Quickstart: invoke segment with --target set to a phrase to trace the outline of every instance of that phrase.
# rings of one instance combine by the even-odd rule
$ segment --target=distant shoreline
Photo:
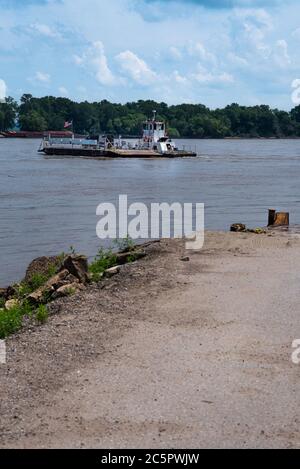
[[[175,140],[219,140],[217,141],[226,140],[300,140],[300,137],[295,136],[285,137],[249,137],[251,136],[245,137],[224,137],[220,138],[212,137],[195,137],[187,136],[185,137],[171,137]],[[7,140],[38,140],[44,138],[44,136],[5,136],[0,134],[0,139]],[[141,139],[141,137],[135,136],[122,136],[122,139],[129,140],[134,140]],[[69,138],[67,137],[60,137],[63,138]],[[116,140],[119,137],[115,137]],[[83,138],[83,136],[80,137]]]

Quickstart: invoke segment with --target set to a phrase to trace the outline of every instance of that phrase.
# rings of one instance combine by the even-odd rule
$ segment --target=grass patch
[[[46,274],[36,273],[33,274],[28,282],[23,281],[18,285],[16,287],[17,293],[16,298],[21,300],[23,298],[29,295],[33,292],[40,288],[52,277],[57,273],[59,267],[61,266],[59,262],[56,264],[52,264],[50,265]]]
[[[33,291],[34,291],[43,286],[51,276],[38,273],[34,273],[31,277],[30,281],[28,283],[29,288]]]
[[[17,299],[19,303],[9,309],[5,309],[5,299],[0,297],[0,339],[3,339],[21,329],[25,318],[34,318],[40,323],[45,323],[48,318],[48,312],[46,304],[50,300],[49,293],[45,292],[41,304],[36,308],[31,305],[25,298],[38,289],[45,285],[46,282],[57,273],[63,262],[66,256],[63,252],[58,258],[56,262],[50,265],[46,273],[42,274],[37,272],[32,275],[29,281],[24,281],[19,284],[14,286],[16,293],[12,299]],[[76,289],[70,288],[70,295],[74,293]]]
[[[132,239],[128,234],[127,237],[123,239],[118,239],[114,241],[115,246],[117,247],[120,252],[124,252],[131,251],[135,249],[135,245],[133,240]]]
[[[42,305],[44,304],[40,305],[39,306],[37,310],[36,309],[35,316],[37,321],[43,324],[47,321],[48,317],[48,311],[46,305]]]
[[[98,282],[102,279],[104,271],[117,265],[117,257],[115,253],[110,249],[100,248],[97,255],[93,261],[89,266],[89,271],[91,275],[91,280],[94,282]],[[129,252],[127,259],[127,263],[133,262],[137,259],[136,254],[132,251],[134,251],[136,247],[132,239],[128,235],[125,239],[115,240],[113,244],[118,248],[118,252]]]
[[[66,294],[70,296],[74,295],[76,292],[76,288],[72,287],[71,287],[67,289],[66,290]]]
[[[127,256],[127,261],[128,263],[132,263],[136,261],[137,257],[138,256],[134,253],[131,254]]]
[[[53,276],[57,274],[58,271],[62,264],[59,259],[58,259],[56,263],[55,264],[51,264],[48,268],[47,276],[47,280]]]
[[[48,311],[46,306],[42,304],[36,309],[26,300],[7,310],[7,309],[0,311],[0,339],[4,339],[10,335],[18,331],[22,328],[23,324],[25,318],[35,318],[38,322],[43,324],[47,321],[48,317]]]
[[[45,284],[48,279],[48,276],[38,273],[34,273],[36,274],[33,274],[29,282],[25,282],[25,281],[21,282],[20,284],[16,286],[17,294],[17,299],[21,299],[30,294]]]
[[[24,301],[24,302],[15,306],[8,310],[4,309],[3,311],[0,311],[0,339],[3,339],[13,333],[18,331],[22,327],[23,323],[23,317],[31,317],[33,313],[33,309],[28,302]]]
[[[67,254],[65,252],[61,252],[57,257],[57,265],[58,267],[62,266],[62,263],[63,265],[65,258],[66,260]]]
[[[90,271],[92,281],[97,282],[101,279],[105,270],[110,268],[116,265],[117,261],[117,257],[116,256],[112,251],[113,250],[106,250],[102,248],[100,248],[94,260],[89,266],[89,273]]]

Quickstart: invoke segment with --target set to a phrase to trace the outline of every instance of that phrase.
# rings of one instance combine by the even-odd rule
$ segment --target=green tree
[[[219,138],[232,136],[243,137],[271,137],[300,136],[300,106],[295,107],[290,113],[265,106],[242,106],[234,103],[222,109],[211,110],[202,104],[185,104],[169,106],[163,102],[156,102],[152,100],[141,100],[124,104],[110,102],[106,100],[91,103],[86,101],[78,103],[66,98],[47,96],[38,99],[29,94],[23,94],[18,110],[14,102],[7,103],[0,106],[0,129],[6,129],[14,126],[17,111],[18,111],[21,128],[25,130],[63,130],[64,121],[73,120],[75,133],[92,134],[111,133],[115,135],[141,135],[143,121],[152,117],[153,110],[157,110],[157,118],[166,121],[170,135],[174,137]]]
[[[300,105],[297,106],[291,110],[291,116],[292,120],[296,121],[296,122],[300,123]]]
[[[15,125],[17,114],[18,106],[16,102],[13,98],[9,97],[8,97],[2,102],[0,102],[0,131],[5,131],[11,129],[15,127]]]
[[[177,128],[171,127],[169,127],[168,130],[168,135],[172,138],[180,138],[180,134]]]
[[[20,116],[19,121],[20,126],[21,130],[28,131],[43,131],[47,130],[47,122],[41,114],[34,110],[33,110],[31,111],[30,111],[26,114]]]

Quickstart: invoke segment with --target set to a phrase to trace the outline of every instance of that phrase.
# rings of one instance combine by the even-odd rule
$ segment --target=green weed
[[[101,279],[105,270],[116,265],[117,259],[116,255],[111,251],[113,250],[106,250],[102,248],[100,248],[94,260],[89,266],[89,273],[90,271],[92,281],[97,282]]]
[[[118,249],[118,251],[123,252],[131,251],[135,249],[135,245],[133,240],[132,239],[128,234],[127,237],[123,239],[118,239],[113,242],[113,243]]]
[[[42,304],[40,304],[35,313],[36,320],[42,324],[46,322],[48,318],[48,313],[47,306]]]
[[[23,318],[27,316],[28,317],[32,316],[33,310],[29,303],[25,301],[25,302],[19,304],[15,306],[8,310],[4,309],[3,311],[0,311],[0,339],[4,339],[4,338],[21,329],[23,322]]]

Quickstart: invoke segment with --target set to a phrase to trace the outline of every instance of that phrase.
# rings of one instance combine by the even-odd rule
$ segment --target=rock
[[[82,289],[84,287],[77,282],[75,283],[73,283],[65,285],[56,290],[53,295],[52,298],[55,299],[71,295],[71,294],[76,292],[78,289]]]
[[[190,257],[186,256],[183,257],[182,256],[180,260],[184,262],[189,262],[190,261]]]
[[[62,268],[67,269],[69,273],[76,277],[80,282],[84,284],[88,282],[89,280],[88,268],[88,264],[87,257],[85,256],[77,255],[75,256],[68,256],[65,260]]]
[[[28,294],[27,300],[31,303],[35,305],[37,305],[44,302],[46,299],[50,298],[51,294],[56,290],[52,287],[47,289],[44,288],[46,287],[42,287],[40,288],[29,295]]]
[[[67,269],[64,269],[56,275],[54,276],[50,279],[49,280],[46,285],[52,286],[56,290],[66,285],[74,283],[78,283],[79,285],[79,281],[76,277],[69,273]]]
[[[230,231],[233,232],[242,232],[246,231],[246,226],[245,224],[237,223],[232,225],[231,224]]]
[[[139,250],[141,251],[134,251],[122,253],[117,253],[116,256],[116,260],[117,264],[122,265],[130,262],[135,261],[142,258],[146,256],[146,253],[147,252]]]
[[[18,292],[17,293],[17,289],[13,286],[10,286],[6,288],[6,292],[4,297],[7,301],[8,300],[16,296]]]
[[[27,298],[31,303],[38,304],[44,302],[45,298],[50,299],[54,291],[64,285],[65,280],[69,274],[68,270],[65,269],[60,272],[52,277],[41,287],[29,295]]]
[[[17,306],[18,306],[19,302],[17,301],[19,300],[13,299],[6,301],[5,305],[5,309],[9,310]]]
[[[73,275],[72,274],[68,274],[65,280],[65,282],[67,282],[69,284],[75,283],[79,284],[79,279]]]
[[[49,269],[53,267],[54,266],[58,265],[59,260],[57,256],[46,257],[44,256],[45,257],[40,257],[33,260],[29,265],[26,271],[25,277],[24,280],[26,283],[30,283],[31,279],[34,274],[46,275],[46,277],[49,273]]]
[[[120,271],[120,266],[115,266],[106,270],[105,271],[105,276],[110,277],[111,277],[119,273]]]
[[[61,282],[65,281],[69,274],[68,270],[66,269],[64,269],[60,271],[60,272],[49,279],[42,288],[48,289],[48,288],[52,287],[55,289],[59,288],[61,286]]]
[[[65,274],[69,272],[65,269],[51,279],[49,279],[53,281],[51,282],[50,282],[55,290],[56,290],[66,285],[70,284],[75,283],[79,284],[80,283],[78,278],[77,278],[71,274],[67,274],[65,277]],[[62,277],[59,276],[63,273]],[[47,284],[48,286],[48,281]]]

